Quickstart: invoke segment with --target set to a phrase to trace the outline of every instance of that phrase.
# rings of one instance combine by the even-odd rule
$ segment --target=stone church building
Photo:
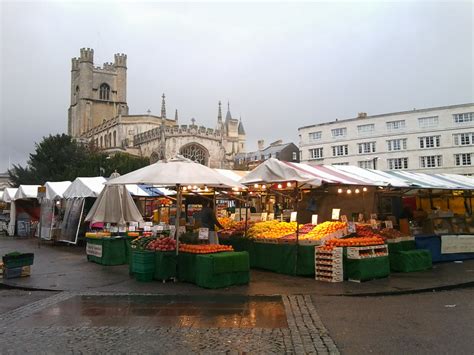
[[[163,159],[168,159],[180,154],[212,168],[232,168],[236,154],[244,152],[246,136],[242,121],[232,117],[228,103],[225,119],[222,115],[221,103],[219,100],[216,127],[212,128],[197,125],[193,118],[190,124],[179,124],[177,109],[173,118],[167,118],[165,95],[162,95],[161,112],[160,116],[150,114],[130,115],[127,100],[127,56],[123,54],[115,54],[113,63],[104,63],[102,67],[94,67],[93,49],[83,48],[80,52],[80,58],[72,58],[71,83],[71,102],[68,112],[68,134],[82,142],[91,142],[108,153],[125,152],[135,155],[149,157],[151,162]]]

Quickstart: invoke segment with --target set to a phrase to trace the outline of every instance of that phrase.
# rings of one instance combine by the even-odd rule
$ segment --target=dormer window
[[[108,84],[102,83],[104,84],[101,84],[99,92],[99,96],[100,100],[110,100],[110,87]]]

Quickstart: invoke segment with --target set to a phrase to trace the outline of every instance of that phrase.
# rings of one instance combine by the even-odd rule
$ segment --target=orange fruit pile
[[[328,246],[339,247],[360,246],[364,246],[379,245],[384,244],[384,240],[380,237],[356,237],[354,238],[338,239],[334,239],[328,240],[324,243]]]
[[[201,244],[197,245],[191,244],[180,244],[179,247],[179,252],[189,253],[196,254],[207,254],[212,253],[223,252],[234,251],[232,246],[222,245],[217,245]]]
[[[347,224],[344,222],[337,222],[326,221],[316,226],[309,232],[301,238],[308,239],[320,239],[332,233],[339,231],[339,230],[347,228]]]

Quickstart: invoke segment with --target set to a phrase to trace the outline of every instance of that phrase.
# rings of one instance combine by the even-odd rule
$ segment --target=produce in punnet
[[[302,239],[312,239],[316,240],[321,239],[331,234],[347,228],[347,223],[343,222],[337,222],[326,221],[316,226],[310,231],[306,234],[302,236]]]
[[[380,245],[385,244],[384,240],[379,236],[375,236],[371,237],[359,237],[340,239],[331,239],[326,241],[325,244],[326,246],[337,247],[361,246],[365,246]]]
[[[176,242],[173,238],[167,237],[160,237],[160,238],[152,240],[151,242],[147,244],[146,249],[150,250],[163,251],[172,251],[176,249]]]
[[[180,252],[196,254],[205,254],[223,252],[233,251],[233,247],[231,246],[224,245],[200,244],[197,245],[193,244],[180,244],[179,246],[179,250]]]

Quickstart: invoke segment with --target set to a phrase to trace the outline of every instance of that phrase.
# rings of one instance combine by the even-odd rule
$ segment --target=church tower
[[[108,120],[119,115],[128,115],[128,108],[126,96],[127,74],[127,56],[124,54],[114,54],[114,63],[104,63],[102,67],[94,67],[94,50],[89,48],[81,48],[79,58],[72,58],[71,79],[71,93],[70,106],[68,112],[68,134],[74,137],[80,137],[86,132]]]

